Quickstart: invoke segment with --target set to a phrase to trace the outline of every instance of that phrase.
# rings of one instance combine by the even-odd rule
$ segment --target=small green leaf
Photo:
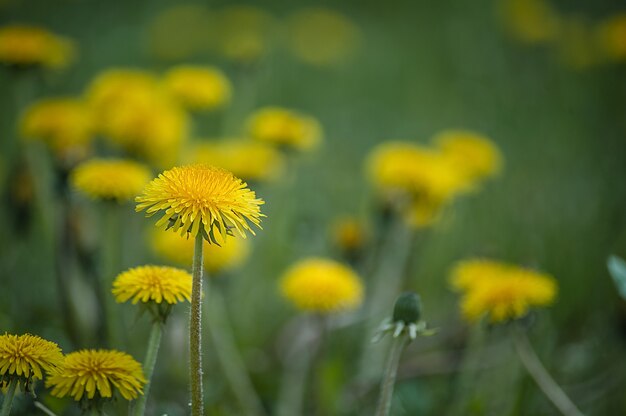
[[[626,261],[614,255],[611,255],[607,262],[608,269],[613,279],[616,286],[621,297],[626,300]]]

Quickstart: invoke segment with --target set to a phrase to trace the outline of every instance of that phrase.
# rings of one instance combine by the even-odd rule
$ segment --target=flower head
[[[149,169],[143,165],[133,161],[117,159],[92,159],[77,166],[70,174],[70,179],[74,187],[89,197],[96,199],[116,200],[120,202],[129,200],[138,195],[151,178],[151,173]]]
[[[65,355],[65,363],[61,372],[47,378],[46,387],[52,387],[52,395],[58,397],[72,396],[77,402],[84,396],[89,399],[100,398],[112,398],[114,390],[118,390],[124,399],[129,400],[137,398],[139,394],[143,394],[143,387],[146,383],[141,364],[128,354],[114,350],[82,350]]]
[[[557,286],[554,278],[546,274],[508,264],[481,260],[476,260],[463,263],[456,267],[452,277],[452,285],[464,292],[461,307],[463,315],[468,321],[476,321],[486,315],[491,323],[496,323],[519,318],[527,314],[531,308],[550,305],[554,301],[557,291]]]
[[[79,100],[67,98],[61,99],[48,99],[37,102],[28,108],[22,117],[20,125],[22,135],[27,138],[43,140],[58,156],[69,156],[73,155],[84,156],[94,134],[94,125],[91,113],[86,105]]]
[[[611,17],[602,22],[597,29],[598,33],[598,38],[601,48],[608,58],[618,60],[622,60],[626,59],[626,13],[622,13]]]
[[[249,250],[247,241],[235,235],[233,238],[227,238],[219,245],[205,243],[203,248],[204,254],[204,267],[211,274],[217,274],[223,271],[232,269],[241,264],[247,257]],[[181,236],[176,233],[156,229],[150,239],[150,243],[154,252],[167,261],[183,266],[188,266],[191,262],[193,257],[194,245],[193,239]]]
[[[183,106],[191,110],[211,110],[224,106],[229,102],[232,88],[230,82],[220,70],[212,67],[208,67],[181,65],[170,70],[165,74],[164,85],[167,92],[171,95]]]
[[[554,41],[559,34],[560,24],[560,17],[557,12],[553,9],[550,3],[545,0],[507,0],[501,3],[501,14],[504,25],[511,35],[520,41],[529,44],[540,44]]]
[[[215,23],[217,46],[218,50],[226,57],[235,61],[246,63],[257,61],[269,51],[274,33],[275,23],[273,17],[263,10],[252,6],[231,6],[218,12]]]
[[[270,180],[277,177],[284,167],[284,162],[282,154],[273,147],[262,143],[233,139],[235,140],[224,140],[217,142],[206,142],[195,146],[192,152],[193,156],[192,163],[204,163],[226,169],[244,180]]]
[[[357,251],[363,247],[367,240],[367,231],[364,225],[357,219],[353,217],[343,217],[337,219],[332,226],[332,235],[335,245],[346,252],[352,252]]]
[[[224,240],[231,228],[235,228],[242,237],[246,237],[246,231],[255,234],[248,222],[260,227],[260,207],[264,202],[256,197],[254,191],[250,190],[245,183],[226,170],[208,165],[197,164],[173,168],[162,173],[146,186],[142,194],[135,199],[137,203],[136,211],[146,210],[147,217],[163,210],[163,215],[156,225],[180,231],[181,235],[188,233],[195,237],[200,231],[207,241],[215,243],[214,230],[216,228]]]
[[[502,159],[499,151],[495,145],[486,137],[474,132],[463,130],[446,130],[436,135],[434,141],[444,155],[449,158],[456,166],[470,177],[475,179],[479,179],[497,174],[501,170]]]
[[[63,356],[61,351],[57,344],[46,340],[34,335],[29,334],[21,335],[11,335],[6,333],[0,336],[0,385],[14,378],[25,381],[27,383],[33,380],[42,379],[44,371],[49,376],[55,374],[63,364]]]
[[[298,150],[309,150],[317,146],[321,139],[321,127],[317,120],[309,116],[301,114],[292,110],[276,107],[267,107],[258,110],[252,114],[248,121],[248,126],[251,137],[258,141],[282,147],[290,148]]]
[[[58,36],[42,28],[32,26],[20,25],[9,25],[0,28],[0,62],[21,66],[40,66],[52,68],[58,68],[67,66],[71,59],[73,54],[73,45],[68,39]]]
[[[353,309],[359,306],[362,301],[363,293],[363,286],[358,276],[349,268],[332,260],[320,258],[308,258],[298,262],[288,269],[282,278],[280,285],[282,294],[298,308],[305,311],[329,313]]]
[[[117,302],[122,303],[132,299],[133,305],[140,301],[143,303],[153,302],[159,304],[164,301],[169,304],[173,304],[185,301],[190,301],[192,279],[190,274],[184,270],[163,266],[142,266],[130,269],[118,275],[114,280],[112,292]]]

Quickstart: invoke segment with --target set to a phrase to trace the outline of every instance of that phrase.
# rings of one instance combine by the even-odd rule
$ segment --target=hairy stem
[[[564,416],[583,416],[583,414],[570,399],[561,388],[554,380],[543,365],[536,354],[525,333],[520,328],[513,328],[512,335],[516,351],[522,363],[527,371],[534,380],[545,395]]]
[[[203,377],[202,364],[201,335],[201,324],[202,310],[201,306],[202,296],[203,250],[203,238],[201,233],[198,233],[195,240],[195,244],[192,271],[192,290],[190,316],[190,341],[189,345],[190,367],[191,407],[191,412],[192,416],[204,416],[202,379]]]
[[[140,416],[144,415],[148,396],[150,389],[151,378],[153,373],[158,353],[162,335],[162,323],[158,321],[154,321],[152,325],[145,358],[143,366],[144,371],[147,382],[144,388],[143,395],[139,397],[136,405],[133,411],[133,416]]]
[[[389,415],[397,373],[400,357],[406,343],[406,337],[401,335],[393,339],[390,352],[387,361],[383,378],[376,416],[385,416]]]
[[[1,411],[0,412],[0,416],[8,416],[10,413],[17,386],[17,380],[13,379],[10,383],[6,395],[5,395]]]

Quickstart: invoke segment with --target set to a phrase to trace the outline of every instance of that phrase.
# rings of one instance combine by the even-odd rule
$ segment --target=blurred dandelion
[[[503,23],[512,36],[522,42],[529,44],[541,44],[550,43],[557,39],[559,32],[561,23],[559,14],[553,8],[547,0],[506,0],[500,3],[500,11]]]
[[[320,66],[336,66],[352,58],[359,46],[361,39],[361,33],[357,26],[345,16],[334,10],[322,8],[307,8],[299,11],[288,17],[286,24],[286,41],[290,50],[296,57],[309,64]]]
[[[71,164],[86,157],[90,150],[90,145],[95,133],[95,128],[90,110],[81,100],[70,98],[58,98],[38,101],[26,109],[20,121],[20,129],[22,136],[28,139],[34,139],[41,140],[49,146],[58,158]]]
[[[369,232],[363,223],[356,218],[348,216],[335,219],[331,226],[331,236],[334,246],[338,248],[346,257],[352,261],[359,257],[368,241],[369,237]]]
[[[167,92],[184,107],[190,110],[202,111],[211,110],[226,106],[230,100],[232,87],[229,80],[221,71],[216,68],[207,66],[198,66],[182,65],[170,69],[164,76],[164,85]]]
[[[284,169],[285,163],[282,154],[270,145],[238,139],[224,139],[214,142],[203,142],[194,146],[190,152],[190,163],[203,163],[223,168],[231,172],[238,177],[250,181],[266,181],[277,179]]]
[[[74,47],[72,42],[66,38],[54,34],[42,28],[34,26],[14,24],[0,27],[0,62],[18,67],[22,67],[39,66],[49,68],[62,68],[68,66],[72,59],[74,54]]]
[[[292,110],[278,107],[264,107],[254,112],[248,119],[248,130],[251,137],[256,140],[279,147],[303,151],[315,148],[321,140],[322,136],[322,130],[318,121],[311,117]]]
[[[215,28],[216,46],[219,52],[227,58],[245,64],[250,64],[263,58],[271,49],[275,40],[275,25],[274,18],[264,10],[251,6],[243,6],[239,5],[225,8],[217,12],[215,19]]]
[[[60,348],[56,343],[43,339],[38,336],[29,334],[15,335],[5,333],[4,335],[0,335],[0,387],[6,390],[0,415],[5,416],[9,415],[16,390],[21,384],[25,391],[31,391],[31,386],[34,381],[43,379],[44,371],[48,378],[56,374],[63,365],[63,356]]]
[[[597,32],[597,38],[600,49],[605,55],[609,59],[618,61],[626,59],[626,13],[621,13],[610,17],[599,23],[596,30]]]
[[[123,202],[128,201],[139,195],[152,176],[150,170],[145,166],[141,164],[130,160],[116,159],[92,159],[82,163],[72,170],[70,179],[74,187],[82,193],[93,199],[108,200],[113,200],[119,202]]]
[[[466,130],[446,130],[437,134],[432,140],[445,156],[451,159],[458,169],[462,171],[469,177],[475,180],[496,175],[501,172],[503,161],[499,150],[490,139],[478,133]]]
[[[300,261],[289,268],[282,278],[280,285],[283,296],[295,305],[299,310],[320,313],[330,313],[354,309],[361,304],[363,296],[363,286],[357,275],[350,268],[332,260],[320,258],[309,258]]]
[[[140,416],[144,414],[152,376],[156,362],[162,334],[162,327],[165,323],[170,312],[172,305],[181,302],[190,301],[191,297],[192,277],[189,273],[183,270],[170,267],[158,266],[140,266],[126,271],[117,276],[113,284],[112,292],[117,302],[122,303],[132,299],[133,304],[141,302],[143,306],[149,310],[153,318],[152,326],[143,367],[146,381],[143,394],[139,399],[133,410],[133,415]]]

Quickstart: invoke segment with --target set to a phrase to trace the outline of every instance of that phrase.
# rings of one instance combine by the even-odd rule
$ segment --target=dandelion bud
[[[419,296],[413,292],[403,292],[396,300],[394,307],[392,319],[394,323],[402,322],[406,325],[415,324],[420,320],[421,312],[421,301]]]

